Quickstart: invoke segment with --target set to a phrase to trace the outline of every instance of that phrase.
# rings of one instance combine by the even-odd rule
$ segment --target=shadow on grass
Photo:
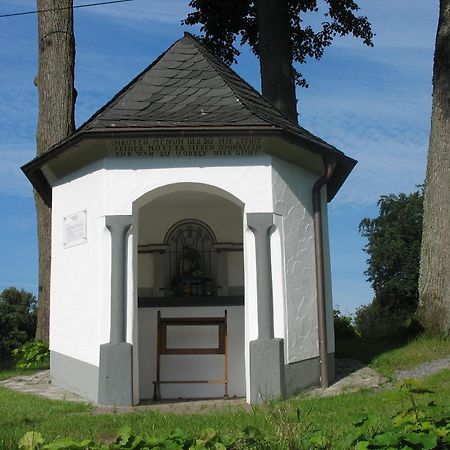
[[[355,359],[365,364],[369,364],[378,356],[386,352],[403,347],[412,340],[415,339],[416,335],[406,331],[389,336],[377,337],[356,337],[341,339],[336,339],[336,347],[335,354],[336,358]]]

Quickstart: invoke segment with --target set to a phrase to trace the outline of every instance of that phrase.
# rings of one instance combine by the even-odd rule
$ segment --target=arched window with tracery
[[[216,240],[214,233],[210,227],[202,221],[194,219],[187,219],[176,223],[170,228],[166,234],[164,242],[167,246],[166,254],[169,259],[168,263],[171,288],[170,289],[170,295],[181,296],[210,296],[216,294],[216,287],[215,283],[216,273],[216,257],[217,253],[214,247]]]

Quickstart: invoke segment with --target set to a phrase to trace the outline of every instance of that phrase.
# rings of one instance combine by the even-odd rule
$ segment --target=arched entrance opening
[[[243,236],[243,205],[221,190],[205,185],[183,183],[148,193],[148,197],[136,201],[137,246],[138,344],[139,376],[139,397],[141,401],[153,398],[157,379],[165,381],[159,386],[158,393],[162,399],[223,397],[225,393],[224,384],[216,382],[227,376],[228,396],[245,397],[245,338]],[[164,344],[169,353],[161,352],[162,343],[158,338],[158,313],[161,318],[174,319],[227,318],[226,352],[207,352],[212,349],[220,348],[224,332],[216,324],[165,326],[164,331]],[[207,383],[201,383],[196,381],[214,381]],[[173,353],[170,349],[180,350]]]

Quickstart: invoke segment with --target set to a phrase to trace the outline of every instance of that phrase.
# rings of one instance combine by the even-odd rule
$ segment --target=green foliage
[[[66,437],[47,443],[39,432],[28,432],[19,440],[19,450],[73,450],[77,449],[94,450],[132,449],[179,450],[262,450],[285,449],[293,450],[342,448],[343,444],[336,440],[336,436],[329,438],[321,428],[325,425],[317,420],[307,420],[312,408],[302,418],[303,413],[298,405],[295,409],[287,402],[271,402],[263,409],[265,416],[265,428],[254,426],[247,426],[242,431],[234,432],[232,437],[225,437],[212,428],[205,428],[196,434],[188,434],[179,429],[159,436],[140,435],[127,425],[121,427],[118,432],[106,439],[74,439]],[[404,407],[387,421],[382,421],[379,415],[374,412],[359,412],[351,415],[351,425],[347,432],[352,440],[346,448],[354,448],[358,450],[373,449],[425,449],[443,449],[450,448],[450,410],[447,403],[442,407],[431,401],[419,405],[418,397],[435,393],[433,389],[415,380],[405,380],[397,391],[397,396],[403,397],[407,402]],[[345,409],[339,409],[339,414],[346,414],[344,396],[341,396],[338,404]],[[275,433],[270,436],[266,434],[268,425],[275,425]],[[359,400],[359,410],[365,404]]]
[[[233,439],[220,436],[213,428],[207,428],[201,431],[196,438],[189,436],[178,429],[162,437],[136,435],[129,426],[123,426],[112,440],[100,442],[88,439],[78,440],[70,438],[60,438],[50,443],[46,444],[40,433],[34,432],[28,432],[19,440],[19,449],[24,450],[74,450],[78,449],[91,450],[135,449],[150,450],[214,450],[241,449],[270,450],[270,446],[266,445],[259,431],[251,429],[246,430]]]
[[[397,334],[406,333],[410,327],[411,323],[411,314],[414,312],[407,308],[406,310],[396,309],[390,310],[381,306],[375,299],[373,302],[367,305],[360,306],[355,312],[355,327],[359,334],[364,337],[373,336],[379,337]]]
[[[361,414],[355,417],[353,423],[357,429],[356,437],[353,443],[357,450],[376,449],[425,449],[450,449],[450,408],[438,407],[434,401],[429,402],[424,409],[419,407],[416,400],[417,395],[434,393],[416,380],[405,380],[399,388],[406,393],[409,400],[410,406],[402,410],[393,416],[388,427],[381,429],[378,417],[372,414]]]
[[[3,290],[0,294],[0,362],[10,361],[12,350],[33,338],[35,334],[37,305],[34,295],[28,292],[11,287]]]
[[[13,350],[12,355],[15,362],[15,366],[19,369],[36,368],[41,368],[48,367],[50,358],[48,345],[44,342],[40,340],[36,340],[34,341],[30,341]]]
[[[413,337],[405,333],[394,336],[374,337],[359,337],[343,339],[337,339],[336,344],[336,358],[354,358],[368,365],[377,372],[387,378],[393,378],[397,370],[407,370],[429,361],[450,357],[450,339],[425,337],[423,336]]]
[[[93,442],[93,448],[114,449],[121,430],[125,426],[131,427],[133,436],[140,436],[149,441],[148,435],[154,436],[148,447],[169,437],[177,427],[188,431],[189,445],[194,445],[194,440],[202,437],[202,430],[209,428],[218,431],[216,443],[225,445],[225,449],[284,450],[327,448],[349,450],[361,429],[352,425],[350,418],[356,415],[372,417],[372,425],[378,431],[390,431],[391,417],[394,411],[407,411],[411,402],[406,389],[364,390],[332,397],[297,396],[281,402],[270,402],[247,411],[231,406],[219,409],[213,406],[211,411],[203,410],[197,414],[176,414],[176,407],[171,411],[157,411],[153,409],[139,408],[134,412],[98,413],[93,405],[80,403],[56,401],[0,387],[0,449],[17,449],[20,438],[29,430],[39,431],[48,443],[64,446],[68,443]],[[348,346],[349,355],[367,356],[381,363],[374,368],[384,367],[391,374],[398,368],[409,368],[421,363],[450,355],[450,340],[416,339],[405,344],[401,339],[376,339],[353,338],[340,341]],[[450,370],[443,370],[423,380],[423,393],[419,395],[425,407],[424,412],[434,420],[439,421],[440,408],[436,406],[425,406],[433,399],[443,405],[450,405]],[[15,375],[8,371],[9,376]]]
[[[307,25],[308,15],[320,15],[317,0],[288,0],[288,20],[285,27],[290,27],[290,31],[293,63],[303,64],[310,58],[320,59],[323,55],[325,48],[330,46],[335,36],[342,36],[350,34],[361,39],[365,45],[372,46],[373,33],[367,17],[355,15],[360,7],[352,0],[341,1],[329,0],[322,2],[326,7],[321,19],[314,18],[311,22],[316,24],[321,23],[322,27],[317,30],[315,26]],[[256,15],[256,2],[252,0],[229,0],[225,1],[197,0],[191,0],[188,5],[196,11],[189,14],[183,23],[189,25],[200,25],[204,42],[228,64],[234,63],[240,52],[234,45],[235,40],[239,36],[241,45],[248,44],[254,53],[258,56],[258,25]],[[307,88],[306,81],[299,72],[294,69],[297,84]]]
[[[408,195],[404,194],[382,196],[378,202],[379,210],[379,216],[374,219],[364,218],[361,222],[359,228],[361,234],[369,240],[364,250],[369,254],[368,262],[368,268],[365,273],[371,283],[375,293],[375,300],[381,307],[391,309],[408,309],[415,310],[418,299],[418,280],[423,210],[423,194],[421,190]]]
[[[115,448],[118,432],[125,426],[131,427],[134,435],[149,440],[148,435],[152,435],[155,443],[165,439],[178,427],[189,432],[187,437],[192,439],[201,437],[203,428],[211,428],[219,432],[219,439],[226,449],[241,450],[252,448],[256,450],[288,450],[324,448],[346,450],[351,449],[356,430],[349,419],[357,413],[375,416],[380,430],[388,427],[393,411],[409,408],[406,394],[397,388],[375,391],[368,390],[331,397],[298,397],[282,402],[274,402],[275,413],[271,416],[266,405],[255,407],[248,411],[233,407],[196,414],[177,414],[169,412],[142,409],[134,412],[95,413],[93,406],[79,403],[54,401],[0,387],[0,449],[17,449],[20,438],[29,430],[39,431],[47,443],[66,445],[69,439],[76,443],[87,440],[106,450]],[[424,382],[426,388],[439,394],[421,394],[425,404],[434,398],[443,405],[450,404],[450,370],[432,376]],[[293,441],[289,437],[295,434],[297,438]]]
[[[33,450],[44,444],[44,440],[41,434],[40,433],[31,431],[32,432],[27,432],[19,441],[19,449],[28,450]]]
[[[356,330],[352,323],[353,321],[352,317],[350,316],[343,315],[339,309],[333,309],[334,328],[335,338],[340,339],[351,338],[357,336]]]
[[[389,377],[393,376],[397,370],[406,370],[417,366],[427,361],[450,357],[450,339],[438,338],[432,338],[420,336],[410,340],[406,345],[390,350],[387,347],[384,352],[374,358],[371,363],[371,367],[379,373]]]
[[[360,324],[367,317],[368,321],[373,322],[378,316],[379,322],[383,322],[394,313],[399,315],[398,319],[402,320],[404,316],[410,316],[415,312],[418,302],[418,283],[423,210],[423,193],[421,189],[413,193],[382,196],[378,202],[379,210],[379,216],[373,219],[364,218],[359,225],[359,231],[368,241],[365,250],[369,256],[367,261],[368,267],[365,273],[375,292],[373,306],[367,307],[360,311]]]

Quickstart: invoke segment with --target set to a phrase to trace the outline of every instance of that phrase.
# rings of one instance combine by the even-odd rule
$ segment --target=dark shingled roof
[[[332,199],[356,163],[334,147],[291,121],[275,108],[257,91],[214,55],[198,40],[186,32],[184,37],[176,42],[66,139],[52,147],[49,151],[24,165],[22,169],[46,202],[50,203],[51,189],[40,168],[46,163],[63,152],[85,137],[105,137],[114,134],[117,138],[121,133],[160,134],[192,134],[255,133],[279,135],[311,151],[336,161],[337,165],[328,190],[328,200]]]
[[[186,32],[184,36],[174,44],[81,126],[78,131],[133,128],[225,127],[229,126],[264,127],[270,126],[288,130],[336,150],[324,141],[298,126],[273,107],[264,97],[213,54],[198,40]]]

